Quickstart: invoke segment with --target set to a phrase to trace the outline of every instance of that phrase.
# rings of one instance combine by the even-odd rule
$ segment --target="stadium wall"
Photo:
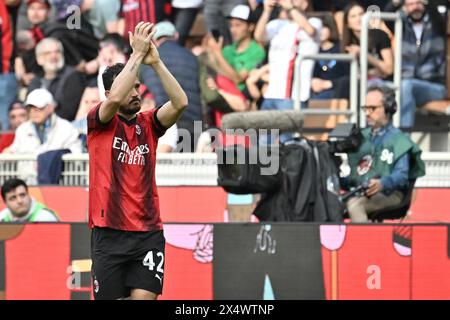
[[[158,187],[162,219],[164,222],[177,223],[193,222],[212,223],[235,221],[239,221],[238,214],[245,217],[251,210],[256,199],[250,195],[237,195],[227,194],[221,187],[200,186],[196,187],[188,186],[181,186],[177,187]],[[63,222],[87,222],[88,210],[88,189],[84,187],[72,187],[45,186],[41,187],[30,187],[31,195],[57,212]],[[450,222],[450,207],[443,199],[450,199],[450,188],[416,188],[416,193],[414,197],[408,218],[408,222]],[[6,207],[0,198],[0,209]]]
[[[318,224],[219,224],[165,224],[166,247],[165,286],[162,299],[256,299],[261,300],[284,299],[450,299],[450,247],[449,224],[322,225]],[[13,225],[0,224],[0,299],[90,299],[90,231],[85,223],[70,223]]]

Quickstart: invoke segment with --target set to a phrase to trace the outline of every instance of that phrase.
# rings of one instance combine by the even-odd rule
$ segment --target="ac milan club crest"
[[[359,161],[357,169],[358,174],[362,176],[363,175],[367,174],[370,170],[372,166],[373,160],[372,156],[370,155],[366,155]]]

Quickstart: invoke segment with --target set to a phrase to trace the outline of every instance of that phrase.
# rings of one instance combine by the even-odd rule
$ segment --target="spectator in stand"
[[[233,44],[223,46],[224,42],[222,35],[218,39],[216,35],[209,35],[205,38],[206,48],[206,54],[199,58],[206,67],[202,73],[201,83],[202,89],[202,94],[207,105],[213,110],[214,124],[220,127],[223,113],[235,111],[245,111],[249,110],[250,104],[245,95],[246,80],[253,69],[265,59],[265,50],[254,40],[252,35],[254,28],[253,16],[250,7],[245,5],[237,5],[230,13],[228,17]]]
[[[13,68],[14,59],[13,52],[13,26],[9,16],[8,8],[5,2],[1,0],[0,5],[0,119],[1,129],[6,130],[8,127],[8,118],[7,114],[9,105],[16,99],[17,83]]]
[[[204,16],[206,25],[209,32],[216,32],[224,37],[224,44],[231,44],[232,38],[230,33],[230,29],[226,17],[228,17],[234,8],[239,5],[247,5],[247,0],[205,0],[204,9]]]
[[[308,55],[318,53],[320,42],[320,32],[322,25],[321,19],[315,18],[308,18],[306,13],[312,10],[309,1],[301,0],[268,0],[264,2],[264,10],[257,24],[255,32],[255,39],[260,43],[266,43],[270,42],[268,57],[269,57],[269,85],[264,97],[264,101],[261,107],[264,110],[284,110],[293,108],[293,97],[299,93],[303,108],[305,107],[310,95],[311,83],[314,61],[310,60],[302,61],[300,66],[301,74],[301,88],[293,88],[293,83],[294,63],[298,52],[299,55]],[[277,7],[281,9],[278,18],[269,22],[272,11]]]
[[[311,85],[312,95],[311,99],[330,99],[335,96],[333,88],[335,84],[341,77],[348,76],[349,70],[348,63],[342,62],[335,60],[319,60],[315,63]],[[326,16],[322,18],[323,26],[320,35],[321,44],[319,53],[324,54],[335,54],[340,53],[341,49],[337,27],[333,17],[331,16]]]
[[[86,7],[86,11],[84,14],[87,20],[91,25],[93,29],[94,34],[96,38],[100,39],[104,38],[106,34],[119,32],[119,20],[120,0],[84,0],[83,3]]]
[[[393,69],[393,52],[390,40],[388,36],[384,31],[372,27],[369,31],[368,59],[369,67],[368,73],[369,79],[379,79],[388,81],[392,81]],[[362,21],[362,17],[364,14],[364,8],[357,3],[351,3],[344,9],[344,17],[343,50],[359,58],[360,50],[359,46],[361,33]]]
[[[108,33],[118,33],[119,21],[120,0],[52,0],[51,2],[55,12],[56,18],[60,21],[72,23],[73,19],[67,19],[73,16],[74,10],[72,9],[74,6],[79,9],[82,14],[79,20],[83,29],[88,30],[98,39],[103,38]]]
[[[173,18],[176,30],[179,32],[178,42],[184,47],[186,40],[195,21],[197,14],[202,6],[203,4],[203,0],[172,0],[172,8]]]
[[[53,150],[68,149],[73,153],[81,153],[81,143],[78,137],[78,131],[67,121],[57,116],[54,112],[56,104],[50,92],[44,89],[37,89],[28,94],[25,105],[29,110],[29,120],[23,123],[17,128],[13,144],[2,152],[6,153],[38,155],[45,152]]]
[[[4,182],[1,189],[2,198],[6,206],[7,207],[0,212],[0,222],[17,222],[21,223],[28,222],[58,222],[59,219],[56,213],[29,195],[27,184],[22,180],[16,178],[12,178]]]
[[[423,0],[408,0],[402,1],[394,0],[386,6],[385,11],[395,11],[402,8],[401,15],[403,21],[402,58],[401,111],[401,128],[410,128],[414,126],[415,116],[416,109],[430,101],[446,99],[447,95],[445,83],[446,69],[446,20],[440,15],[435,5],[427,5]],[[392,24],[388,24],[389,27],[393,28]]]
[[[102,76],[107,67],[111,66],[117,63],[126,63],[125,49],[126,45],[124,38],[117,33],[112,33],[106,35],[100,42],[99,47],[99,51],[98,55],[96,59],[91,61],[86,65],[86,69],[88,74],[97,74],[97,82],[101,101],[106,99]]]
[[[72,8],[76,7],[81,13],[85,12],[87,7],[86,4],[87,2],[89,7],[91,4],[91,0],[49,0],[51,4],[52,8],[54,12],[55,19],[60,20],[64,20],[74,12]],[[79,18],[83,18],[81,17],[76,17]]]
[[[65,11],[60,8],[57,13],[57,17],[61,20],[54,21],[50,21],[50,15],[51,7],[48,0],[28,0],[27,13],[28,18],[32,24],[32,31],[36,45],[43,39],[47,37],[51,37],[59,40],[64,48],[64,55],[66,64],[74,67],[79,71],[84,72],[86,67],[86,63],[96,58],[98,51],[98,41],[94,35],[91,27],[84,18],[80,20],[81,24],[71,29],[67,26],[76,22],[73,21],[64,21],[71,16],[64,17]],[[57,4],[61,4],[60,0]]]
[[[166,13],[166,8],[167,0],[121,0],[121,3],[119,13],[120,20],[119,21],[119,34],[123,35],[127,40],[129,32],[133,33],[136,25],[141,21],[156,23],[166,20],[168,17]]]
[[[380,29],[372,28],[369,31],[368,54],[368,85],[383,82],[392,82],[394,59],[390,40],[387,34]],[[342,47],[342,51],[349,53],[355,56],[359,63],[360,48],[359,44],[360,40],[362,21],[362,17],[364,14],[364,8],[356,2],[352,2],[345,7],[344,12],[344,21]],[[349,99],[350,82],[350,78],[346,77],[334,82],[335,98],[342,98]]]
[[[197,57],[199,64],[199,70],[200,88],[202,100],[204,103],[203,116],[206,126],[204,127],[216,126],[220,126],[221,116],[225,113],[236,111],[244,111],[248,110],[249,106],[244,95],[232,81],[222,76],[220,76],[219,86],[216,80],[218,77],[217,72],[212,68],[209,54],[208,53],[208,43],[210,35],[205,35],[202,40],[200,45],[193,48],[192,51]]]
[[[28,87],[36,75],[37,74],[42,72],[42,69],[39,65],[36,60],[35,51],[35,42],[32,33],[28,30],[17,30],[17,37],[16,48],[17,56],[15,60],[15,64],[16,78],[24,87]]]
[[[75,120],[86,120],[87,115],[90,109],[95,106],[101,101],[97,84],[94,81],[93,83],[87,86],[84,91],[78,109]],[[87,127],[86,128],[86,133],[87,131]],[[87,123],[85,123],[86,125],[87,126]]]
[[[14,132],[18,127],[19,125],[28,120],[28,112],[27,110],[21,101],[17,100],[10,105],[8,113],[9,122],[9,126],[10,130]]]
[[[77,71],[72,67],[65,65],[65,62],[63,53],[64,49],[60,41],[53,38],[44,38],[36,47],[35,52],[38,64],[43,68],[43,73],[33,79],[28,91],[28,93],[38,88],[44,88],[51,92],[57,103],[56,114],[64,119],[71,121],[75,119],[80,100],[85,87],[85,78],[84,74]]]
[[[0,152],[3,152],[4,149],[8,147],[13,143],[15,135],[15,131],[19,125],[28,120],[28,110],[24,106],[22,102],[17,100],[10,105],[8,113],[9,123],[9,132],[2,132],[0,136]]]
[[[183,151],[188,152],[193,152],[198,138],[194,131],[194,121],[202,121],[202,109],[200,96],[199,77],[199,66],[196,57],[188,50],[180,45],[177,41],[178,34],[174,26],[171,22],[165,21],[156,24],[156,32],[153,38],[160,54],[162,60],[169,70],[178,81],[185,91],[189,101],[189,106],[177,122],[178,129],[184,129],[188,131],[190,136],[186,137],[179,132],[180,137],[190,139],[190,143],[184,141],[183,146]],[[168,100],[168,98],[161,81],[152,68],[142,64],[141,71],[141,76],[143,82],[155,101],[157,106],[162,106],[164,102]]]
[[[46,22],[50,18],[51,10],[51,6],[48,0],[27,0],[27,16],[28,20],[32,26],[31,30],[30,30],[32,34],[36,44],[40,41],[45,37],[41,28],[40,29],[40,25]]]
[[[99,88],[97,86],[96,82],[93,81],[86,87],[83,93],[77,113],[75,120],[71,122],[73,127],[78,130],[80,139],[82,143],[83,148],[83,152],[87,152],[87,115],[90,109],[95,106],[100,102]]]
[[[241,92],[245,89],[245,82],[251,70],[255,69],[255,67],[265,59],[265,50],[253,38],[254,24],[252,19],[250,7],[245,5],[239,5],[233,8],[233,9],[228,17],[230,26],[230,32],[232,37],[233,43],[223,47],[223,36],[217,40],[213,37],[209,37],[208,44],[208,49],[209,59],[212,63],[211,65],[218,75],[228,78],[238,87]]]

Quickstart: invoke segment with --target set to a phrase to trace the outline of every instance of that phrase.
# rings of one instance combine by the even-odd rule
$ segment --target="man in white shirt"
[[[4,210],[0,211],[0,222],[56,222],[59,220],[56,213],[46,207],[29,196],[27,184],[22,180],[14,178],[5,182],[2,187],[1,192],[2,197],[7,207]]]
[[[81,142],[78,138],[79,133],[68,121],[61,118],[54,113],[56,104],[51,93],[45,89],[35,89],[27,97],[25,105],[29,110],[29,120],[23,123],[17,128],[13,144],[3,152],[5,153],[26,154],[38,155],[48,151],[63,149],[68,149],[73,153],[81,153]]]
[[[290,0],[277,1],[275,0],[269,0],[264,2],[264,10],[255,30],[255,39],[261,43],[270,43],[269,56],[269,86],[264,96],[265,102],[262,107],[264,109],[292,109],[292,99],[299,94],[301,102],[306,102],[309,98],[310,86],[314,64],[314,61],[308,60],[302,61],[299,70],[294,71],[295,61],[298,55],[310,55],[318,53],[320,42],[320,31],[322,27],[322,23],[320,19],[316,18],[308,18],[306,12],[309,8],[309,2],[304,0],[294,2]],[[300,72],[301,82],[301,88],[296,88],[293,82],[294,76],[294,72]],[[278,18],[269,22],[270,15],[277,6],[281,9]]]
[[[264,5],[264,10],[256,26],[254,37],[261,44],[270,44],[268,55],[269,73],[269,80],[268,87],[264,95],[264,100],[261,106],[261,110],[288,110],[293,109],[293,101],[298,95],[304,108],[309,98],[314,64],[314,60],[302,60],[298,70],[294,70],[297,56],[313,55],[319,52],[320,40],[320,33],[322,26],[321,20],[317,18],[308,18],[306,13],[310,8],[310,1],[302,0],[295,1],[291,0],[265,0]],[[269,22],[270,16],[276,7],[280,10],[278,18]],[[294,72],[300,72],[300,88],[298,83],[294,83]],[[279,141],[284,142],[290,138],[290,134],[282,134]]]

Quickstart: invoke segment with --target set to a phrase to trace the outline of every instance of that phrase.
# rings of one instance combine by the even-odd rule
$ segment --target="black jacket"
[[[62,118],[70,121],[74,120],[76,115],[85,86],[85,75],[77,71],[72,66],[66,66],[58,72],[57,77],[48,82],[41,76],[35,77],[28,88],[28,93],[39,88],[44,88],[51,92],[54,98],[57,103],[56,114]]]
[[[45,37],[52,37],[58,39],[62,44],[64,48],[64,52],[65,62],[67,65],[76,66],[82,61],[89,61],[95,59],[98,55],[99,45],[99,41],[94,35],[91,29],[87,26],[83,20],[80,28],[69,29],[65,23],[61,21],[51,22],[47,22],[39,26],[40,27]]]

